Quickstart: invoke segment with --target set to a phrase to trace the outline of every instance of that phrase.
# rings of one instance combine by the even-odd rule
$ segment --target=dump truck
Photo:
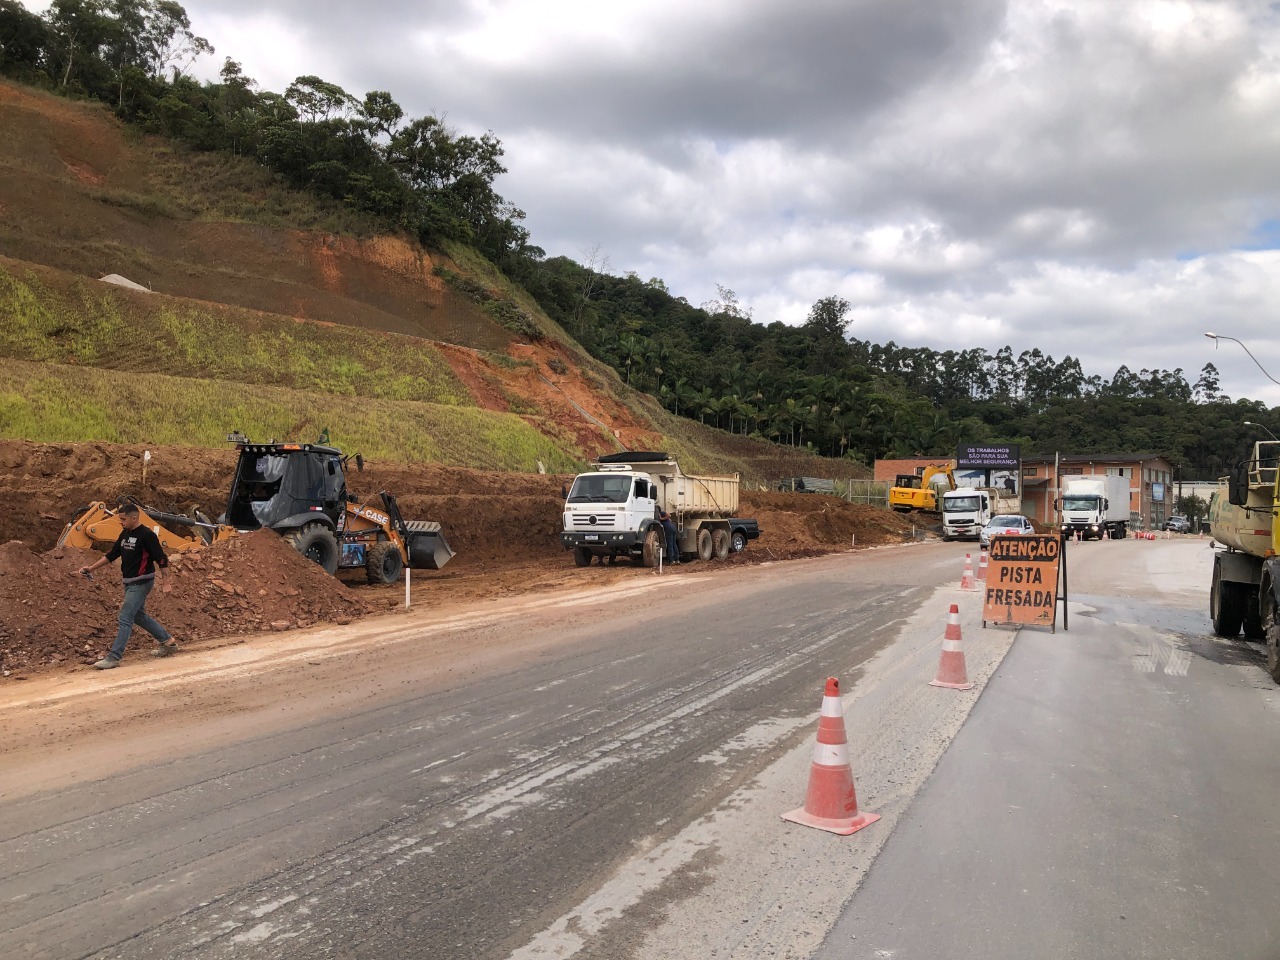
[[[942,525],[944,542],[959,539],[978,540],[981,530],[991,518],[999,513],[993,509],[994,492],[987,488],[959,488],[953,491],[945,491],[942,496]]]
[[[739,524],[738,531],[750,530],[758,533],[758,524],[735,517],[739,500],[739,475],[701,476],[683,474],[674,458],[663,452],[637,451],[600,456],[593,471],[577,475],[568,494],[563,513],[561,541],[565,551],[572,551],[577,566],[588,566],[595,556],[612,562],[622,557],[649,568],[656,566],[665,547],[665,534],[657,515],[665,509],[677,527],[677,544],[681,559],[725,559],[734,548],[735,522]]]
[[[1061,532],[1066,536],[1076,536],[1082,539],[1101,539],[1105,535],[1113,539],[1125,539],[1130,518],[1130,481],[1122,476],[1096,475],[1065,477],[1059,504]]]
[[[938,511],[938,494],[941,488],[948,490],[957,489],[953,469],[949,463],[928,465],[920,475],[909,474],[896,476],[895,484],[889,491],[888,501],[891,508],[899,512],[912,512],[916,511],[933,513]]]
[[[394,496],[380,491],[377,504],[363,503],[347,491],[346,467],[351,458],[362,471],[364,459],[347,457],[337,448],[324,444],[254,442],[237,432],[227,438],[237,446],[238,458],[224,513],[214,522],[197,512],[191,517],[168,513],[138,503],[141,522],[155,531],[166,551],[184,552],[259,529],[271,529],[289,541],[297,551],[333,575],[340,569],[363,569],[369,583],[394,583],[405,568],[438,570],[454,556],[437,521],[405,521]],[[81,509],[64,528],[58,543],[86,549],[108,550],[122,531],[117,509],[97,501]]]
[[[1235,637],[1242,631],[1249,640],[1266,640],[1268,670],[1274,680],[1280,682],[1280,553],[1280,527],[1274,521],[1279,500],[1276,480],[1280,474],[1280,441],[1260,441],[1255,444],[1252,458],[1237,465],[1228,476],[1222,478],[1210,499],[1209,520],[1211,537],[1225,549],[1215,553],[1210,592],[1210,614],[1214,632],[1221,637]]]

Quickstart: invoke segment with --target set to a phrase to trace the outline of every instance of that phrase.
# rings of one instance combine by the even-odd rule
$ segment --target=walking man
[[[135,624],[150,633],[158,643],[154,656],[167,656],[177,651],[176,645],[167,630],[144,611],[146,600],[156,582],[162,582],[162,592],[169,592],[170,585],[162,581],[161,570],[168,567],[168,560],[155,533],[141,524],[137,504],[125,503],[117,513],[123,529],[110,551],[90,565],[80,568],[80,574],[85,575],[120,558],[124,590],[124,597],[118,617],[118,631],[116,639],[108,654],[93,665],[98,669],[110,669],[119,665]]]

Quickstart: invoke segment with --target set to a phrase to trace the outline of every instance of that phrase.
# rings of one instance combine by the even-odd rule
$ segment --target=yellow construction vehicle
[[[166,551],[182,552],[265,527],[282,535],[298,552],[333,574],[340,569],[364,568],[369,583],[397,582],[404,568],[440,570],[454,556],[437,521],[405,521],[394,496],[381,491],[381,509],[358,502],[347,490],[344,470],[349,459],[333,446],[274,442],[256,444],[238,433],[227,438],[238,445],[239,457],[225,512],[216,523],[199,516],[193,518],[162,512],[139,504],[141,522],[156,531]],[[81,510],[65,527],[58,544],[104,550],[114,543],[122,529],[115,511],[98,501]],[[354,457],[358,471],[363,469],[363,459]]]
[[[200,516],[189,517],[156,510],[129,500],[138,506],[140,523],[155,533],[166,552],[177,553],[199,548],[234,536],[237,531],[224,525],[212,523]],[[95,501],[80,510],[65,527],[57,542],[59,546],[66,545],[82,549],[107,550],[113,545],[123,531],[118,515],[118,509],[113,509],[100,501]]]
[[[1246,639],[1266,641],[1267,667],[1273,679],[1280,683],[1280,526],[1275,520],[1280,504],[1280,441],[1257,441],[1251,458],[1238,464],[1227,477],[1223,477],[1210,500],[1209,519],[1211,536],[1223,549],[1215,552],[1209,596],[1210,618],[1216,635],[1235,638],[1242,630]]]
[[[938,489],[942,484],[935,482],[940,477],[944,479],[947,491],[956,489],[953,468],[949,463],[927,465],[920,475],[897,475],[895,485],[889,490],[889,504],[892,509],[899,512],[939,512]]]

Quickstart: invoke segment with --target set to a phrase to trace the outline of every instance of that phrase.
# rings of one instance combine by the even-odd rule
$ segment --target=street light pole
[[[1239,344],[1246,353],[1264,375],[1275,384],[1280,385],[1280,381],[1278,381],[1268,372],[1251,352],[1244,343],[1236,338],[1209,332],[1205,332],[1205,336],[1215,341],[1224,340],[1230,340]]]
[[[1266,427],[1264,425],[1249,421],[1242,421],[1243,425],[1257,428],[1262,430],[1274,441],[1279,439]]]

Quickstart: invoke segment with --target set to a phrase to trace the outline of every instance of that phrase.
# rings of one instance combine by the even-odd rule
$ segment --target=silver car
[[[998,515],[990,520],[981,530],[979,536],[980,543],[984,547],[988,547],[992,537],[999,535],[1033,535],[1035,531],[1034,526],[1029,519],[1021,515]]]

